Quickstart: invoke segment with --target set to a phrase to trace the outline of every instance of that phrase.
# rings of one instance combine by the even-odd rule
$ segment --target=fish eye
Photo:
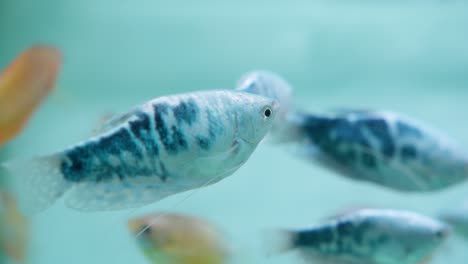
[[[263,114],[265,119],[270,117],[272,115],[272,111],[270,107],[268,106],[263,109]]]

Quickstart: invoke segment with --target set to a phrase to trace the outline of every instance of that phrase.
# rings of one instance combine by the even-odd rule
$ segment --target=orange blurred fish
[[[33,46],[17,57],[0,75],[0,145],[2,145],[19,134],[32,114],[54,86],[60,68],[62,57],[60,51],[53,47],[41,46]]]
[[[26,259],[27,251],[29,229],[28,220],[18,211],[15,199],[2,189],[0,189],[0,261],[4,254],[18,263],[25,263]]]
[[[133,219],[128,222],[128,226],[131,232],[136,236],[138,245],[146,257],[154,264],[221,264],[226,262],[229,254],[229,250],[222,236],[216,227],[202,219],[191,216],[178,214],[155,214]]]

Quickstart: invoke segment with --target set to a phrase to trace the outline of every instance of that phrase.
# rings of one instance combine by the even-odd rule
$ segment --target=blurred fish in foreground
[[[21,54],[10,64],[0,76],[0,146],[20,133],[27,121],[54,86],[60,68],[61,60],[61,53],[55,48],[44,46],[34,46]]]
[[[468,179],[468,155],[457,144],[453,143],[445,136],[415,121],[396,113],[383,111],[351,110],[345,110],[329,114],[314,114],[299,112],[289,115],[288,122],[290,139],[297,144],[299,149],[298,154],[336,171],[345,176],[358,180],[370,182],[400,191],[419,192],[440,190],[460,183]]]
[[[28,221],[18,210],[15,200],[2,188],[0,188],[0,260],[2,257],[2,253],[18,263],[25,263],[27,254],[28,236]]]
[[[465,239],[468,241],[468,203],[465,203],[464,205],[458,208],[448,209],[444,210],[439,213],[439,219],[440,219],[450,225],[453,229],[456,234]]]
[[[217,91],[204,91],[160,97],[138,106],[126,113],[110,120],[102,126],[97,135],[57,153],[26,161],[13,161],[2,164],[2,168],[12,180],[19,198],[20,208],[26,213],[35,213],[44,210],[69,191],[66,201],[68,207],[85,211],[117,210],[140,207],[160,200],[170,195],[213,184],[232,174],[245,163],[272,126],[278,107],[274,100],[251,94],[224,90]]]
[[[418,264],[427,263],[435,251],[447,238],[450,229],[441,222],[412,212],[386,209],[363,209],[342,216],[327,223],[310,228],[297,230],[286,230],[280,231],[267,238],[275,251],[282,252],[297,249],[308,263],[335,264]]]
[[[201,219],[190,216],[178,214],[155,214],[133,219],[128,222],[128,226],[133,235],[135,235],[138,245],[144,254],[152,263],[159,264],[219,264],[223,263],[227,260],[229,251],[227,246],[223,240],[222,234],[211,224]]]
[[[236,90],[239,91],[258,95],[273,99],[279,103],[280,109],[270,132],[273,142],[280,142],[287,138],[289,138],[287,133],[290,132],[285,125],[285,122],[288,114],[292,112],[294,106],[293,103],[293,90],[290,84],[278,74],[268,71],[260,70],[246,73],[241,77],[236,86]]]

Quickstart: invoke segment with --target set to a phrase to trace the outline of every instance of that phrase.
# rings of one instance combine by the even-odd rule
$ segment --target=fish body
[[[21,203],[29,206],[29,210],[35,211],[47,208],[67,191],[72,192],[65,201],[68,207],[88,211],[113,210],[137,207],[159,200],[169,195],[214,183],[232,174],[245,163],[269,129],[274,119],[277,107],[273,100],[245,93],[221,90],[183,94],[157,98],[135,108],[129,112],[108,121],[100,130],[98,135],[72,146],[61,152],[27,162],[11,162],[4,166],[11,175],[19,175],[23,178],[17,192],[30,195],[24,196]]]
[[[305,259],[311,263],[336,264],[419,264],[427,260],[446,238],[449,233],[449,228],[444,224],[438,221],[415,213],[404,211],[380,209],[363,209],[343,216],[324,224],[312,228],[282,232],[281,250],[297,249]]]
[[[290,84],[278,74],[268,71],[260,70],[247,73],[241,77],[236,86],[236,90],[239,91],[266,97],[273,99],[278,102],[280,108],[270,133],[272,134],[274,142],[281,142],[285,140],[289,140],[288,130],[285,126],[285,121],[288,114],[292,112],[294,104],[293,103],[293,90]]]
[[[128,226],[132,234],[136,236],[136,241],[139,247],[147,258],[153,263],[158,264],[218,264],[225,263],[229,255],[229,251],[227,246],[220,231],[210,223],[202,219],[190,216],[179,214],[155,214],[133,219],[128,222]]]
[[[294,113],[288,120],[291,135],[299,144],[300,154],[338,172],[342,175],[358,180],[370,182],[396,190],[413,192],[432,191],[443,189],[465,181],[468,176],[468,155],[446,137],[422,124],[396,113],[381,111],[343,111],[335,114],[325,115],[302,113]]]
[[[21,131],[32,114],[53,88],[60,68],[61,60],[61,53],[56,49],[51,47],[41,46],[34,46],[24,52],[11,63],[0,76],[0,145],[13,138]]]

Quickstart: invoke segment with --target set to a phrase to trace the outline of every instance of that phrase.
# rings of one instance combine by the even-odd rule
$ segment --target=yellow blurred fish
[[[31,115],[36,109],[53,87],[60,68],[61,60],[61,53],[55,48],[44,46],[34,46],[25,51],[14,60],[0,75],[0,145],[13,138],[21,131]]]
[[[136,237],[138,245],[145,255],[152,263],[159,264],[218,264],[227,262],[228,251],[224,243],[218,230],[210,224],[201,219],[190,216],[175,214],[155,214],[130,220],[128,224],[129,229]]]

